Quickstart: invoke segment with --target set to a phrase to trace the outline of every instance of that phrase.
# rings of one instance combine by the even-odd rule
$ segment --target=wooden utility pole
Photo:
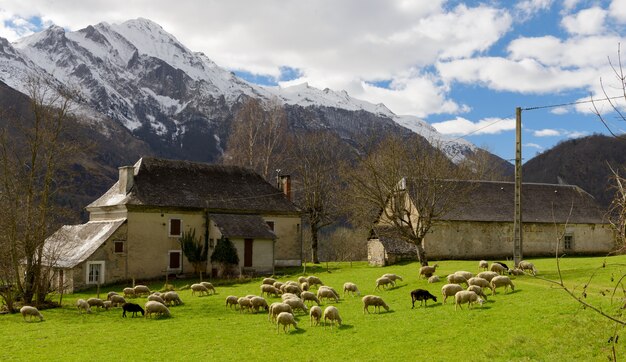
[[[513,252],[514,264],[516,267],[523,258],[522,247],[522,203],[521,199],[522,191],[522,176],[521,125],[521,115],[522,109],[519,107],[516,108],[516,142],[515,165],[515,181],[514,204],[514,237],[513,244],[514,248]]]

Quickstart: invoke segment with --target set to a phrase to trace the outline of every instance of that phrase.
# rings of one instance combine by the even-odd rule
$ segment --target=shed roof
[[[172,160],[144,157],[135,164],[133,186],[126,196],[119,192],[119,181],[101,197],[89,205],[88,208],[119,205],[137,205],[163,207],[197,208],[224,211],[235,211],[245,213],[275,213],[298,214],[299,210],[283,193],[254,172],[248,169],[236,166],[213,165],[209,164],[177,160]]]
[[[45,264],[56,267],[65,268],[72,268],[81,263],[91,256],[126,220],[125,218],[111,221],[91,221],[85,224],[75,225],[67,225],[62,227],[45,240],[44,248],[46,259]]]
[[[224,237],[231,238],[271,239],[272,240],[276,239],[276,235],[272,232],[267,224],[260,215],[221,214],[210,214],[209,219],[213,221]]]

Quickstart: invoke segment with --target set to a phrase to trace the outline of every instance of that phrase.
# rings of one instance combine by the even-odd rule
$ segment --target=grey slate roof
[[[523,222],[546,223],[607,223],[603,220],[604,212],[591,195],[574,185],[565,185],[530,183],[522,183],[522,208]],[[476,186],[471,191],[467,202],[460,203],[458,208],[442,217],[441,220],[468,221],[513,222],[514,212],[514,182],[486,181],[445,181],[449,182],[456,182],[471,183]],[[410,181],[406,186],[411,187]]]
[[[269,229],[269,227],[260,215],[210,214],[209,219],[213,221],[224,236],[228,238],[245,238],[268,239],[276,239],[276,235]]]
[[[204,208],[211,210],[251,213],[275,213],[298,214],[299,210],[294,204],[287,200],[283,193],[251,170],[235,166],[215,165],[176,160],[169,160],[147,157],[143,157],[135,166],[134,184],[127,196],[118,193],[118,183],[97,200],[90,204],[87,208],[117,205],[137,205],[161,207]]]
[[[72,268],[84,261],[96,251],[127,219],[119,219],[110,221],[91,221],[85,224],[75,225],[67,225],[62,227],[46,239],[44,246],[45,253],[48,257],[44,264],[62,268]]]

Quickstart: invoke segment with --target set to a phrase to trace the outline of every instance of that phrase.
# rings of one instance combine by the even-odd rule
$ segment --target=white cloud
[[[553,114],[560,115],[566,114],[570,112],[569,111],[567,107],[555,107],[557,108],[552,108],[550,112]]]
[[[515,129],[515,119],[489,118],[474,122],[458,116],[456,119],[432,124],[433,127],[439,132],[446,135],[463,136],[471,134],[473,135],[488,134],[497,134]]]
[[[605,20],[608,14],[606,10],[598,7],[594,7],[582,10],[576,14],[565,16],[562,20],[561,24],[570,34],[581,35],[591,35],[600,33],[604,31]]]
[[[538,144],[534,143],[527,143],[522,146],[530,148],[535,148],[539,150],[540,151],[544,150],[544,147]]]
[[[549,137],[560,136],[561,134],[561,132],[557,130],[553,129],[543,129],[541,130],[537,130],[533,131],[533,136],[538,137]]]
[[[521,17],[521,21],[525,21],[537,13],[541,11],[548,10],[552,4],[553,0],[524,0],[522,1],[518,1],[515,7],[517,11],[519,17]]]
[[[611,17],[622,23],[626,23],[626,0],[613,0],[610,5],[609,9],[609,13]]]
[[[564,0],[563,3],[563,7],[566,12],[568,12],[574,9],[580,2],[580,0]]]

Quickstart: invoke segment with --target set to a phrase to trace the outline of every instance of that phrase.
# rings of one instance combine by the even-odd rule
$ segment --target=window
[[[96,262],[87,262],[87,284],[101,284],[104,282],[105,262],[103,261],[98,261]]]
[[[564,249],[567,250],[572,250],[573,248],[573,235],[564,235],[563,241]]]
[[[275,225],[274,221],[267,221],[266,223],[271,231],[274,231],[274,227]]]
[[[253,239],[244,239],[244,267],[252,267],[253,261]]]
[[[124,253],[124,241],[114,241],[114,252],[117,253]]]
[[[174,237],[179,237],[183,234],[181,232],[182,230],[182,220],[180,219],[170,219],[169,228],[169,236]]]
[[[169,260],[168,269],[173,270],[179,270],[181,267],[181,252],[177,250],[175,251],[169,251]]]

